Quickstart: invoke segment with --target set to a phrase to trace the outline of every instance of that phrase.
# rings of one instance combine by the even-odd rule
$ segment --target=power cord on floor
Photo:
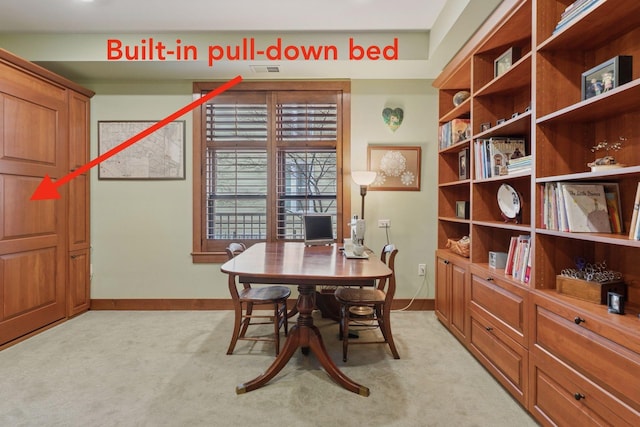
[[[425,285],[428,286],[428,275],[426,271],[425,272],[424,279],[409,302],[405,307],[399,309],[391,310],[393,312],[407,311],[409,308],[415,300],[418,294],[424,289]]]

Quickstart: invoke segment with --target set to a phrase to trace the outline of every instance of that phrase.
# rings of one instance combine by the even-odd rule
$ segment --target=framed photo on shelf
[[[480,123],[480,131],[482,132],[487,131],[491,128],[491,124],[490,122]]]
[[[464,180],[469,179],[470,175],[469,174],[469,155],[470,151],[467,147],[466,149],[460,151],[458,156],[458,160],[459,180]]]
[[[616,314],[624,314],[624,296],[620,294],[613,292],[608,292],[607,297],[608,312]]]
[[[519,59],[520,55],[520,49],[516,47],[512,47],[499,56],[494,62],[494,78],[498,77],[504,73]]]
[[[469,202],[467,201],[456,201],[456,217],[462,219],[469,219]]]
[[[632,56],[617,56],[583,73],[581,81],[581,99],[585,100],[609,91],[632,80]]]
[[[368,171],[375,171],[377,175],[374,181],[368,188],[369,191],[420,191],[421,169],[421,146],[372,145],[368,145],[367,149],[368,159]]]

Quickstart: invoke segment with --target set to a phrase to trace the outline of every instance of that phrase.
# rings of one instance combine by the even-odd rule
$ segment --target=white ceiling
[[[434,78],[501,0],[327,0],[96,0],[90,2],[79,0],[2,0],[0,7],[0,46],[77,81],[120,79],[171,79],[224,78],[240,74],[253,78]],[[244,60],[221,61],[212,67],[206,62],[207,40],[227,40],[233,46],[248,36],[268,44],[282,36],[298,46],[300,37],[308,44],[332,43],[340,48],[340,60],[320,61],[305,60],[291,61]],[[198,61],[183,62],[167,61],[107,61],[106,56],[106,39],[118,38],[136,43],[149,37],[175,43],[175,39],[196,40],[200,57]],[[351,37],[384,47],[398,37],[400,58],[392,61],[353,61],[346,57],[347,42]],[[249,65],[280,65],[281,73],[253,74]]]
[[[302,31],[423,30],[430,29],[447,0],[396,0],[392,2],[379,0],[167,0],[95,0],[91,2],[76,0],[3,0],[0,17],[0,28],[4,31],[37,32],[143,32],[222,31]]]

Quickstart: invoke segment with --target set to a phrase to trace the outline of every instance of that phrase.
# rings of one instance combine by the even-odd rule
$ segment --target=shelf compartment
[[[440,183],[451,183],[460,182],[459,165],[459,153],[469,147],[469,140],[465,143],[457,144],[454,146],[440,152],[438,158],[439,180]],[[471,159],[467,159],[468,175],[472,172],[470,168],[471,166]]]
[[[538,118],[535,123],[542,124],[559,122],[570,123],[600,120],[631,112],[637,112],[639,108],[637,100],[640,98],[640,79],[636,79],[631,82],[627,83],[616,88],[607,93],[582,101],[569,105]]]
[[[438,202],[440,207],[439,212],[440,216],[445,217],[453,217],[457,218],[456,213],[456,201],[463,201],[470,202],[470,186],[468,182],[467,184],[460,185],[439,187],[438,194]]]
[[[637,123],[640,119],[640,111],[636,110],[616,117],[607,116],[603,118],[584,121],[543,121],[538,123],[536,135],[536,153],[546,153],[544,157],[536,156],[536,173],[539,178],[546,178],[552,176],[590,173],[589,163],[608,154],[605,152],[592,152],[591,148],[601,141],[617,142],[619,137],[627,138],[620,150],[609,154],[615,157],[618,163],[631,167],[640,166],[640,152],[634,145],[640,136],[640,128]],[[606,172],[599,172],[592,177],[622,174],[634,170],[630,169],[626,171],[611,170]]]
[[[478,138],[484,139],[496,136],[519,136],[524,135],[528,141],[531,130],[531,111],[526,111],[516,117],[510,118],[503,123],[492,127],[488,130],[473,135],[473,139]]]
[[[640,247],[640,242],[628,239],[629,230],[630,228],[635,196],[640,178],[640,167],[624,168],[635,171],[635,174],[619,175],[616,176],[599,174],[580,174],[555,177],[556,179],[552,181],[536,181],[536,198],[538,216],[538,228],[542,226],[543,199],[545,182],[614,182],[618,184],[620,195],[620,205],[623,229],[622,234],[592,233],[575,233],[561,232],[557,230],[549,230],[541,228],[542,232],[550,233],[561,233],[556,235],[562,236],[568,235],[574,238],[579,239],[595,241],[633,247]],[[584,176],[586,179],[573,179],[578,176]]]
[[[531,224],[531,193],[530,176],[511,177],[509,175],[500,177],[504,179],[493,179],[480,182],[476,181],[473,186],[472,203],[472,217],[474,221],[481,221],[508,224],[504,222],[497,201],[497,194],[498,190],[503,183],[509,184],[520,194],[521,202],[521,224]]]
[[[471,98],[467,98],[466,100],[457,106],[454,106],[452,100],[450,103],[452,109],[445,114],[439,119],[439,123],[443,124],[457,118],[470,118],[471,102]],[[458,92],[456,91],[455,93],[451,94],[450,98],[453,99],[453,95]],[[449,96],[446,97],[449,99]]]
[[[504,252],[508,253],[511,237],[522,235],[530,235],[530,228],[499,227],[492,224],[472,222],[471,251],[472,263],[488,263],[488,257],[489,251],[500,252]],[[526,285],[521,283],[522,287]]]
[[[575,260],[578,256],[590,262],[601,262],[606,261],[607,268],[616,271],[620,271],[627,286],[627,304],[631,307],[640,307],[640,262],[640,242],[627,239],[623,236],[606,234],[584,233],[566,233],[537,229],[535,236],[535,257],[536,273],[535,288],[556,290],[556,275],[560,275],[563,268],[575,268]]]
[[[627,3],[623,8],[618,0],[602,1],[594,5],[580,17],[569,23],[560,30],[554,34],[553,33],[563,11],[574,0],[538,0],[537,5],[538,9],[537,15],[545,19],[537,19],[538,51],[562,50],[590,50],[603,45],[628,33],[640,24],[640,2]]]
[[[456,218],[443,218],[438,220],[438,248],[442,249],[447,247],[446,246],[448,239],[458,240],[463,237],[470,235],[470,226],[469,221],[460,220]]]
[[[516,122],[521,126],[523,130],[530,130],[530,120],[525,119],[531,117],[530,111],[526,111],[531,104],[531,88],[528,86],[509,93],[501,93],[490,96],[478,97],[474,97],[472,108],[474,112],[471,125],[473,134],[477,137],[487,134],[487,131],[482,131],[480,126],[484,123],[489,123],[491,127],[488,133],[498,136],[508,136],[497,133],[500,131],[506,131],[507,121],[511,124]],[[506,121],[499,125],[496,124],[500,118]],[[515,113],[517,116],[513,117]]]
[[[530,94],[531,80],[531,52],[530,51],[512,65],[512,67],[503,74],[491,80],[483,86],[476,90],[474,94],[475,97],[487,96],[497,94],[510,94],[522,88],[527,88]]]

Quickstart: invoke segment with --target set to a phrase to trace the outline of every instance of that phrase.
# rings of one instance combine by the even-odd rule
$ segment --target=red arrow
[[[47,174],[45,176],[32,195],[30,200],[37,200],[58,199],[61,197],[56,187],[63,185],[97,165],[130,146],[159,129],[168,124],[219,94],[227,90],[242,81],[242,77],[238,76],[170,115],[141,132],[77,169],[54,182]]]

